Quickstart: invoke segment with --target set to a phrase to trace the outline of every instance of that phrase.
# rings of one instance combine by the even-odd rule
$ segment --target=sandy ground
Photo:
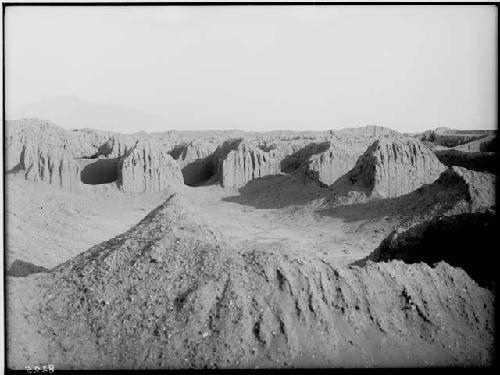
[[[221,229],[225,238],[233,243],[238,243],[245,249],[245,244],[254,243],[263,244],[280,249],[290,255],[300,258],[308,257],[326,259],[338,265],[345,265],[365,256],[374,250],[388,233],[393,226],[393,222],[382,221],[374,225],[365,226],[365,221],[349,222],[342,218],[319,215],[312,206],[291,206],[273,209],[259,208],[229,201],[223,199],[239,195],[237,189],[224,189],[217,185],[211,185],[192,188],[186,187],[183,194],[202,211],[211,218],[213,224]]]
[[[25,366],[46,365],[49,363],[38,363],[39,358],[46,358],[48,355],[46,339],[39,329],[39,318],[37,305],[40,295],[38,283],[43,274],[34,274],[27,277],[11,277],[7,278],[7,297],[6,312],[7,318],[6,331],[7,349],[9,352],[9,361],[13,363],[23,364]],[[16,350],[10,350],[12,348],[16,348]]]
[[[9,178],[7,185],[7,262],[9,266],[17,259],[50,269],[95,245],[127,230],[168,197],[169,191],[137,195],[123,194],[108,185],[89,187],[88,191],[80,194],[69,193],[51,186],[14,178]],[[308,206],[293,206],[277,209],[264,209],[224,200],[239,195],[238,190],[224,189],[217,185],[195,187],[177,187],[188,200],[194,204],[218,226],[226,239],[243,247],[248,243],[266,244],[298,257],[329,258],[336,264],[343,265],[364,257],[376,248],[382,239],[388,234],[391,227],[390,223],[368,228],[360,227],[361,222],[347,222],[341,218],[321,216]]]
[[[92,246],[120,234],[135,224],[150,211],[164,201],[165,193],[152,193],[139,196],[122,194],[110,186],[104,185],[92,187],[87,185],[88,190],[79,194],[67,192],[49,185],[24,180],[8,176],[6,186],[7,266],[9,266],[17,259],[39,266],[51,268],[86,250]]]
[[[7,195],[8,264],[18,259],[40,266],[51,268],[72,258],[93,246],[119,235],[135,225],[174,192],[179,192],[194,208],[195,215],[204,216],[214,228],[218,228],[233,250],[255,257],[254,248],[264,249],[276,259],[286,258],[286,263],[280,262],[274,266],[287,264],[290,282],[300,284],[302,267],[315,269],[311,276],[324,269],[326,275],[335,267],[341,267],[365,257],[373,251],[396,224],[396,218],[364,219],[365,215],[343,216],[325,215],[315,209],[315,201],[298,206],[290,205],[279,208],[257,208],[253,204],[238,203],[239,190],[224,189],[217,185],[194,187],[176,186],[162,192],[137,195],[123,194],[111,185],[95,186],[80,194],[68,193],[47,185],[23,181],[9,177]],[[34,274],[26,277],[8,277],[8,330],[15,333],[7,336],[8,347],[19,349],[9,353],[9,362],[18,364],[35,365],[38,358],[51,358],[45,342],[52,333],[38,331],[44,318],[42,311],[50,306],[40,306],[38,299],[51,300],[50,290],[43,287],[44,274]],[[398,340],[393,343],[399,348],[393,358],[401,365],[422,364],[436,365],[456,362],[460,351],[447,354],[446,344],[433,358],[433,349],[425,343],[408,339],[406,349],[400,345],[407,342]],[[269,298],[278,298],[269,305],[292,312],[294,304],[288,306],[274,286],[263,280],[261,286],[254,286],[253,294],[258,297],[258,290],[270,289],[265,300],[260,302],[265,308]],[[351,292],[353,300],[358,301],[358,295],[371,284],[370,279],[357,290],[349,291],[358,276],[353,272],[354,280],[345,280],[346,296]],[[371,354],[362,354],[364,361],[360,366],[369,366],[375,357],[379,364],[391,365],[391,359],[378,357],[378,348]],[[371,345],[390,345],[378,331],[373,333],[377,339],[375,344],[371,340],[360,341],[360,350],[370,351]],[[311,292],[302,303],[311,305],[316,299],[308,280],[302,287]],[[235,295],[250,296],[246,281],[240,286],[235,286]],[[346,365],[356,364],[355,351],[343,348],[342,352],[353,356],[344,358]],[[81,299],[62,298],[61,311],[67,303],[78,304]],[[175,222],[172,227],[178,226],[177,233],[184,233],[184,224]],[[316,359],[304,360],[296,363],[314,366]],[[261,332],[274,332],[276,328],[261,326]],[[368,316],[378,310],[368,305],[366,309]],[[71,321],[66,316],[60,323],[62,328]],[[300,324],[289,322],[288,327],[299,329]],[[399,284],[391,285],[394,293],[399,293]],[[186,242],[186,254],[191,254],[191,244]],[[300,342],[305,342],[309,334],[306,329]],[[72,340],[67,346],[74,349],[79,346]],[[349,311],[354,303],[346,302],[345,310]],[[251,367],[260,364],[261,360],[246,364]],[[164,282],[158,279],[160,291],[164,289]],[[247,270],[241,274],[251,273],[250,281],[257,276]],[[275,321],[263,319],[264,325]],[[344,322],[343,311],[338,324]],[[381,316],[390,321],[391,314]],[[278,349],[268,349],[273,353],[279,353]],[[172,274],[161,272],[158,277]],[[333,286],[324,293],[334,292]],[[263,258],[260,262],[265,266],[267,261]],[[343,363],[335,358],[335,365]],[[45,282],[53,277],[49,273]],[[350,344],[347,340],[340,348]],[[149,233],[148,238],[159,234]],[[476,306],[475,301],[466,306]],[[313,308],[311,319],[316,316]],[[420,345],[416,355],[415,346]],[[92,272],[85,277],[94,277]],[[327,348],[322,343],[318,348]],[[357,337],[354,332],[351,341]],[[151,288],[149,281],[145,287]],[[129,241],[136,241],[134,236]]]
[[[479,287],[462,271],[443,264],[435,268],[424,265],[408,265],[401,262],[374,264],[361,268],[346,268],[338,265],[342,260],[336,243],[314,245],[315,231],[299,243],[300,233],[307,233],[312,218],[302,214],[294,215],[294,209],[245,211],[245,206],[221,200],[226,194],[215,188],[185,190],[185,196],[169,200],[126,233],[99,245],[47,275],[37,274],[22,278],[9,278],[9,331],[16,333],[8,336],[9,347],[19,349],[9,353],[9,361],[17,366],[38,360],[57,364],[58,368],[185,367],[214,366],[218,367],[349,366],[397,366],[467,364],[484,365],[490,363],[492,294]],[[254,229],[245,233],[230,224],[246,217]],[[286,222],[296,216],[303,218],[291,230]],[[216,232],[220,229],[227,241],[231,235],[231,244],[223,244]],[[338,234],[347,224],[339,221],[334,231]],[[357,226],[351,233],[367,233],[367,228]],[[217,208],[216,214],[206,215],[211,203]],[[331,250],[330,260],[321,254],[326,248]],[[246,252],[241,256],[233,252],[239,250]]]

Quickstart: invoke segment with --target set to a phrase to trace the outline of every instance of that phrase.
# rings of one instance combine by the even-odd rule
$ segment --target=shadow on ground
[[[15,174],[24,170],[24,166],[21,162],[9,170],[5,172],[6,175]]]
[[[495,262],[488,259],[494,251],[498,221],[494,212],[484,212],[482,213],[469,213],[445,217],[439,217],[420,224],[400,234],[392,233],[384,239],[378,248],[367,257],[351,264],[363,267],[368,261],[379,262],[385,262],[393,260],[401,260],[408,264],[424,262],[431,266],[443,260],[453,266],[463,268],[480,286],[494,288],[497,267]]]
[[[317,183],[299,175],[292,175],[281,174],[277,175],[271,175],[252,180],[239,190],[240,195],[224,198],[223,201],[236,203],[260,209],[275,209],[282,208],[293,205],[304,205],[321,198],[328,196],[330,192],[326,189],[320,187]]]
[[[43,273],[50,272],[50,270],[44,267],[35,265],[31,263],[16,259],[12,264],[7,273],[8,276],[17,277],[24,277],[32,274],[39,273]]]
[[[316,211],[321,215],[341,218],[348,222],[377,219],[387,216],[400,216],[404,215],[413,216],[437,210],[442,211],[453,208],[457,203],[467,198],[467,193],[460,184],[448,186],[443,185],[437,181],[431,184],[424,185],[414,191],[402,196],[348,204],[336,203],[336,195],[335,184],[329,187],[323,187],[316,181],[300,173],[271,175],[249,181],[246,185],[238,190],[239,195],[222,199],[227,202],[231,202],[253,207],[259,209],[273,209],[282,208],[293,205],[304,205],[319,199],[324,199],[323,208]]]

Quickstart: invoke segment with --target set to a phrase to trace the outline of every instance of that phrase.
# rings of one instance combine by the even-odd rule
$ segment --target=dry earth
[[[56,368],[176,368],[436,366],[490,366],[494,359],[494,284],[491,277],[485,282],[463,264],[463,251],[458,263],[448,250],[428,257],[429,233],[439,227],[443,216],[451,229],[459,221],[461,232],[494,225],[495,176],[480,169],[445,165],[420,141],[463,145],[483,139],[483,135],[459,135],[442,130],[406,138],[389,129],[373,127],[316,133],[276,132],[255,139],[256,134],[190,134],[160,133],[152,140],[145,134],[139,139],[87,130],[66,133],[51,124],[30,120],[13,124],[15,131],[7,132],[10,165],[7,176],[8,358],[9,367],[22,369],[27,364],[55,363]],[[38,145],[37,126],[58,135],[50,137],[51,148]],[[438,233],[441,248],[454,233],[452,229]],[[70,152],[76,161],[46,162]],[[75,164],[81,168],[81,180],[72,180]],[[117,181],[108,182],[110,169]],[[23,150],[34,150],[28,158]]]

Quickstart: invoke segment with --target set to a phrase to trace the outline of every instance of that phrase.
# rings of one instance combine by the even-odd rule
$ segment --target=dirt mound
[[[80,167],[66,147],[60,148],[51,145],[39,144],[38,146],[27,144],[23,147],[21,155],[20,165],[26,180],[36,181],[40,181],[63,188],[67,190],[73,190],[77,191],[81,189],[80,172]]]
[[[103,143],[99,146],[96,153],[90,156],[91,159],[98,158],[117,158],[125,155],[128,151],[134,147],[137,140],[135,137],[119,134],[121,135],[109,135],[109,138]]]
[[[488,136],[480,138],[464,144],[454,147],[455,150],[466,152],[493,152],[497,151],[497,146],[498,140],[496,135],[488,135]]]
[[[359,156],[357,153],[350,152],[343,147],[340,147],[330,142],[328,149],[323,152],[311,156],[308,161],[305,167],[306,171],[305,172],[308,177],[319,182],[323,185],[327,186],[332,184],[338,180],[342,176],[354,167]]]
[[[46,339],[48,358],[35,357],[55,364],[56,368],[135,368],[339,366],[485,365],[491,364],[493,352],[493,293],[479,287],[462,271],[443,263],[434,268],[424,265],[409,265],[399,262],[351,268],[338,267],[321,260],[292,258],[269,249],[249,248],[239,250],[223,240],[217,230],[206,224],[209,218],[200,217],[180,196],[172,196],[127,232],[93,248],[57,268],[39,281],[45,291],[39,305],[39,320],[33,329]],[[10,345],[9,359],[14,367],[26,364],[12,362],[24,356],[33,357],[28,344],[18,340],[15,346]]]
[[[397,138],[402,135],[398,132],[386,127],[373,125],[367,125],[367,126],[351,128],[344,128],[339,130],[335,130],[331,131],[331,134],[342,136],[356,137],[385,138]]]
[[[9,173],[22,173],[27,180],[44,182],[68,190],[77,191],[81,190],[81,178],[85,180],[94,180],[89,174],[94,174],[93,170],[88,170],[81,176],[82,172],[79,160],[111,157],[115,158],[123,154],[133,143],[133,139],[128,136],[90,130],[82,130],[68,131],[49,122],[38,119],[26,119],[28,120],[10,121],[6,123],[7,147],[7,169]],[[116,171],[113,171],[114,179],[116,179]]]
[[[495,152],[497,147],[498,142],[496,132],[495,130],[460,130],[445,128],[437,128],[439,129],[427,131],[417,136],[420,140],[429,145],[429,148],[437,150],[442,150],[451,149],[463,152]]]
[[[495,194],[495,176],[489,173],[484,173],[472,171],[461,167],[452,167],[442,174],[436,182],[440,185],[446,187],[453,187],[463,192],[470,207],[470,211],[474,211],[486,207],[493,207],[496,201]]]
[[[493,251],[498,223],[494,212],[485,212],[483,213],[470,213],[437,218],[413,227],[403,232],[395,231],[388,236],[381,244],[366,260],[377,262],[384,262],[396,259],[409,263],[416,263],[423,262],[432,265],[441,261],[445,261],[451,265],[462,268],[477,282],[483,286],[494,287],[494,282],[497,271],[495,263],[485,261],[485,257],[479,256],[478,251],[482,251],[486,253]]]
[[[182,169],[182,173],[184,178],[184,183],[188,185],[196,185],[208,180],[215,174],[215,164],[213,156],[215,150],[221,145],[217,142],[201,141],[195,140],[188,143],[176,146],[170,153],[174,159],[176,159]]]
[[[278,140],[269,138],[245,139],[241,138],[227,141],[214,153],[221,185],[225,187],[244,187],[249,181],[271,175],[276,175],[282,173],[301,173],[323,185],[330,185],[354,166],[358,158],[375,140],[388,138],[392,139],[401,138],[400,134],[387,128],[372,126],[367,127],[337,130],[328,132],[328,136],[287,138]]]
[[[300,173],[289,175],[270,176],[252,181],[238,190],[239,195],[227,198],[223,200],[263,209],[280,208],[297,205],[307,205],[320,210],[322,215],[340,217],[350,222],[371,220],[378,221],[388,218],[395,219],[397,223],[406,225],[428,219],[438,215],[450,215],[458,213],[471,212],[492,208],[495,204],[495,176],[491,174],[472,171],[458,167],[453,167],[447,169],[434,181],[406,194],[396,197],[372,200],[366,199],[365,191],[360,192],[360,196],[345,194],[341,196],[335,188],[336,183],[329,189],[322,187],[315,181]]]
[[[328,216],[341,218],[349,222],[361,222],[378,227],[379,223],[388,222],[393,229],[406,229],[439,216],[450,216],[465,213],[483,212],[495,208],[495,176],[491,174],[471,171],[458,167],[452,167],[443,172],[438,179],[431,184],[426,184],[410,193],[397,197],[358,203],[348,202],[339,204],[338,196],[333,196],[325,199],[319,214]]]
[[[356,159],[374,139],[381,137],[398,137],[399,133],[383,127],[367,127],[318,132],[304,132],[282,131],[261,133],[236,131],[213,131],[209,132],[197,131],[172,131],[148,134],[143,132],[129,135],[86,129],[68,131],[44,120],[36,119],[27,119],[8,122],[7,152],[8,170],[14,172],[23,169],[22,158],[24,146],[32,149],[50,147],[57,150],[67,150],[73,159],[108,159],[113,160],[131,154],[137,142],[152,143],[158,144],[156,148],[173,156],[181,167],[186,185],[199,185],[216,175],[223,187],[240,187],[254,179],[287,171],[287,167],[281,164],[284,159],[310,143],[320,143],[328,140],[345,150],[349,159]],[[309,162],[311,176],[317,176],[328,184],[339,174],[338,169],[343,171],[350,162],[339,167],[326,152],[323,156],[314,157]],[[86,175],[102,172],[90,168],[82,178],[91,184],[115,180],[115,173],[103,178],[93,178]],[[337,153],[337,148],[331,152]]]
[[[460,130],[441,127],[434,130],[428,130],[419,135],[419,139],[422,141],[428,141],[441,146],[450,147],[463,148],[463,151],[467,150],[469,146],[466,145],[471,143],[473,148],[469,151],[484,151],[479,149],[475,149],[477,145],[478,148],[485,138],[494,136],[495,131],[483,130]],[[487,142],[491,142],[489,138]]]
[[[353,169],[339,179],[330,189],[338,196],[338,201],[361,201],[375,199],[396,197],[410,192],[425,184],[432,183],[446,168],[436,157],[433,152],[417,140],[407,138],[405,139],[383,139],[375,141],[358,160]]]
[[[422,143],[430,149],[435,152],[438,151],[446,150],[450,150],[451,149],[445,146],[434,144],[433,142],[427,141],[421,141]]]
[[[8,268],[16,259],[48,268],[51,268],[86,250],[90,247],[122,232],[136,223],[161,202],[169,191],[158,192],[138,195],[124,194],[112,185],[83,185],[85,193],[78,194],[38,182],[27,181],[21,176],[8,175],[5,181],[6,200],[5,204],[6,224],[5,264]]]
[[[326,142],[316,143],[311,143],[291,154],[286,156],[280,163],[280,168],[282,172],[287,173],[292,173],[294,172],[305,163],[314,155],[322,153],[328,150],[330,146],[330,142]]]
[[[474,171],[495,173],[497,169],[497,160],[496,153],[492,152],[465,152],[454,149],[449,149],[445,150],[434,150],[435,153],[439,160],[445,165],[450,167],[455,166],[463,167]]]
[[[288,173],[303,173],[309,178],[318,182],[322,185],[326,186],[330,185],[347,172],[355,165],[357,159],[360,155],[353,150],[346,147],[341,142],[328,141],[319,143],[311,143],[292,154],[285,157],[281,162],[281,171]]]
[[[134,147],[121,158],[118,164],[118,184],[124,192],[132,192],[160,191],[166,188],[172,183],[183,183],[183,178],[181,170],[176,161],[159,145],[152,141],[145,141],[139,140]]]
[[[280,162],[282,158],[282,154],[277,148],[273,147],[266,148],[261,146],[258,142],[253,142],[249,140],[238,139],[229,141],[223,144],[216,153],[216,166],[221,186],[226,187],[239,187],[243,186],[251,180],[269,175],[279,174],[281,172],[280,167]]]
[[[301,168],[296,168],[298,173],[303,173],[309,178],[320,183],[320,185],[325,187],[333,184],[342,176],[351,170],[356,164],[359,157],[363,155],[368,147],[378,140],[387,141],[401,138],[401,134],[390,129],[376,126],[368,126],[361,128],[344,129],[337,131],[332,131],[330,139],[326,142],[308,145],[304,148],[292,156],[295,156],[295,164],[299,164]]]
[[[66,147],[70,152],[74,158],[90,157],[98,152],[99,147],[107,141],[113,133],[99,131],[87,129],[69,131],[58,126],[51,122],[36,118],[11,121],[6,121],[6,144],[8,159],[8,169],[14,167],[24,145],[38,145],[40,144],[51,145],[58,148]]]
[[[45,122],[37,119],[13,121],[7,122],[5,127],[6,135],[6,173],[15,173],[22,174],[26,180],[42,182],[60,187],[66,190],[73,190],[78,191],[80,187],[80,167],[74,159],[71,151],[73,139],[68,138],[65,130],[49,122]]]
[[[191,142],[179,145],[174,148],[170,153],[173,158],[177,160],[179,164],[182,168],[191,163],[208,157],[213,154],[219,145],[215,142],[195,140],[191,141]]]

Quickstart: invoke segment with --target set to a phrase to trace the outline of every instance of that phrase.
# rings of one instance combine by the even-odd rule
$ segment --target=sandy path
[[[346,264],[365,256],[375,249],[388,232],[387,228],[377,231],[372,228],[359,229],[359,223],[346,223],[343,219],[318,215],[313,209],[308,207],[291,210],[286,208],[280,209],[260,209],[245,205],[224,200],[224,198],[238,195],[237,190],[223,189],[216,185],[191,188],[186,188],[184,194],[203,212],[210,217],[212,223],[220,228],[225,238],[234,243],[239,243],[243,249],[246,243],[260,244],[282,249],[289,254],[300,258],[309,257],[333,260],[337,264]]]
[[[103,185],[81,194],[70,193],[42,184],[12,179],[8,182],[7,207],[8,251],[7,262],[9,266],[17,259],[48,268],[52,268],[97,244],[122,233],[139,222],[142,218],[166,199],[173,191],[133,195],[120,193],[111,187]],[[359,222],[346,222],[344,218],[320,215],[308,206],[273,209],[263,209],[230,201],[224,198],[239,196],[237,189],[224,189],[217,185],[176,188],[218,227],[228,241],[237,245],[243,250],[253,245],[260,245],[284,252],[295,258],[319,258],[343,265],[364,257],[374,250],[388,233],[388,229],[375,232],[373,227],[361,228]]]

